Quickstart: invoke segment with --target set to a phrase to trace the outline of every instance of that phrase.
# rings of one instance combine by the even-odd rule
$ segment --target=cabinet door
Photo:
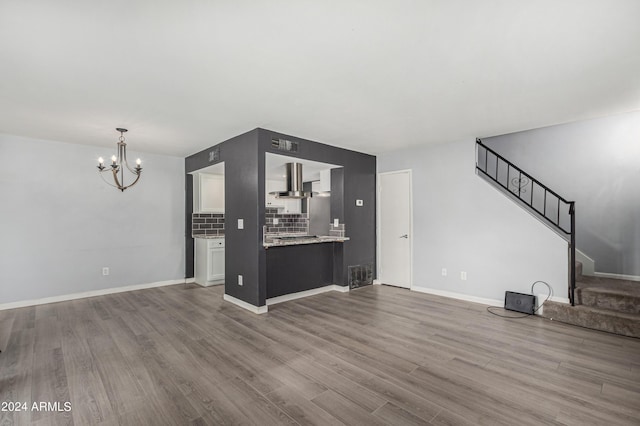
[[[209,256],[208,263],[208,281],[212,281],[221,280],[225,278],[225,248],[210,248],[208,252]]]
[[[300,214],[301,212],[301,200],[299,199],[287,199],[285,200],[284,201],[284,211],[285,213],[294,214]]]
[[[200,207],[199,212],[207,212],[224,213],[224,202],[225,198],[224,187],[224,179],[222,176],[203,174],[199,174],[200,181],[199,190]]]
[[[277,198],[273,195],[270,194],[270,192],[279,191],[286,191],[286,183],[283,181],[269,180],[265,180],[265,207],[281,208],[285,208],[285,200]]]

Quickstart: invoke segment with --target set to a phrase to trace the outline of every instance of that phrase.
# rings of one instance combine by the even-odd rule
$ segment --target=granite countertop
[[[347,237],[325,236],[315,236],[301,237],[293,239],[281,239],[276,236],[268,239],[263,244],[264,248],[284,246],[299,245],[322,243],[335,242],[343,242],[351,239]]]
[[[226,237],[223,235],[192,235],[192,238],[197,239],[223,239]]]

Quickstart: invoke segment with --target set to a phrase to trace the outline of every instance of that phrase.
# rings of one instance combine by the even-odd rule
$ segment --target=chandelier
[[[140,178],[142,169],[141,166],[141,161],[138,157],[136,161],[136,167],[132,168],[128,165],[126,154],[126,145],[124,135],[128,130],[123,128],[116,128],[116,131],[120,132],[120,136],[117,145],[117,158],[115,154],[111,157],[112,163],[109,168],[104,166],[104,160],[101,156],[98,160],[99,164],[97,167],[103,180],[108,184],[122,191],[136,184]],[[125,167],[131,174],[135,175],[135,179],[129,184],[125,186]],[[103,174],[111,172],[115,183],[115,185],[106,180]]]

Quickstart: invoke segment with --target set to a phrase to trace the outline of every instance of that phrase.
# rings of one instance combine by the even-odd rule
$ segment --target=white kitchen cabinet
[[[286,183],[283,179],[282,181],[276,180],[265,180],[265,206],[272,208],[285,209],[285,200],[277,198],[273,195],[269,193],[279,191],[286,191]]]
[[[195,253],[195,282],[202,286],[207,286],[223,284],[225,277],[225,242],[224,238],[212,238],[208,239],[202,238],[196,238]]]
[[[194,212],[199,213],[224,213],[225,208],[224,203],[225,199],[224,184],[224,177],[220,175],[200,173],[194,176]]]
[[[299,199],[284,199],[284,208],[282,212],[288,214],[300,214],[301,212],[301,200]]]
[[[286,182],[277,180],[266,180],[265,185],[265,207],[277,208],[279,213],[296,214],[301,214],[301,200],[295,199],[276,198],[275,195],[269,193],[277,191],[279,192],[286,191]]]
[[[330,192],[331,190],[331,169],[328,169],[320,171],[320,179],[318,187],[318,192]]]

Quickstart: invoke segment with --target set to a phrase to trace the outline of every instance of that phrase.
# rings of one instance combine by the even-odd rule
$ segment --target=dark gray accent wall
[[[640,181],[640,168],[638,164],[640,157],[640,111],[597,119],[554,126],[488,138],[483,138],[483,142],[567,199],[576,202],[576,247],[595,261],[595,271],[601,272],[640,276],[640,198],[637,194]]]
[[[193,198],[193,175],[187,174],[185,176],[185,263],[185,278],[194,278],[194,251],[195,253],[194,240],[190,231],[192,228]]]
[[[262,230],[258,216],[259,206],[263,206],[261,214],[264,222],[264,193],[260,199],[258,194],[259,176],[264,180],[264,161],[258,161],[257,148],[257,128],[185,158],[185,172],[189,173],[220,162],[225,162],[225,293],[258,307],[259,259],[259,249],[262,249]],[[193,250],[187,250],[187,272],[193,277]],[[190,218],[192,210],[192,185],[186,196],[186,210]],[[193,240],[189,232],[192,226],[189,219],[186,231],[186,247],[193,247]],[[219,159],[210,162],[210,154],[215,148],[219,148]],[[237,230],[237,219],[244,219],[244,229]],[[243,286],[237,285],[238,275],[243,275]]]
[[[225,162],[225,229],[226,247],[225,266],[226,270],[225,293],[255,306],[264,306],[266,302],[267,269],[266,251],[262,244],[262,228],[265,224],[265,154],[269,152],[281,155],[285,153],[271,147],[272,137],[298,142],[298,152],[286,154],[294,157],[343,166],[343,168],[332,170],[331,216],[346,224],[346,234],[352,240],[334,246],[334,283],[347,286],[347,266],[370,263],[375,265],[375,249],[376,243],[375,214],[376,160],[375,156],[339,148],[262,129],[255,129],[185,158],[185,172],[189,173],[219,162]],[[190,235],[191,221],[187,220],[185,232],[187,249],[186,270],[188,276],[193,276],[193,240]],[[186,214],[191,219],[192,207],[192,184],[187,183]],[[215,147],[219,149],[218,159],[210,163],[210,154]],[[241,217],[244,221],[244,230],[237,230],[237,221]],[[355,199],[363,199],[364,207],[356,207]],[[237,275],[243,275],[243,286],[237,285]]]
[[[326,286],[333,284],[333,245],[342,243],[321,243],[317,244],[306,244],[294,246],[273,247],[266,250],[268,287],[266,297],[270,298]]]

